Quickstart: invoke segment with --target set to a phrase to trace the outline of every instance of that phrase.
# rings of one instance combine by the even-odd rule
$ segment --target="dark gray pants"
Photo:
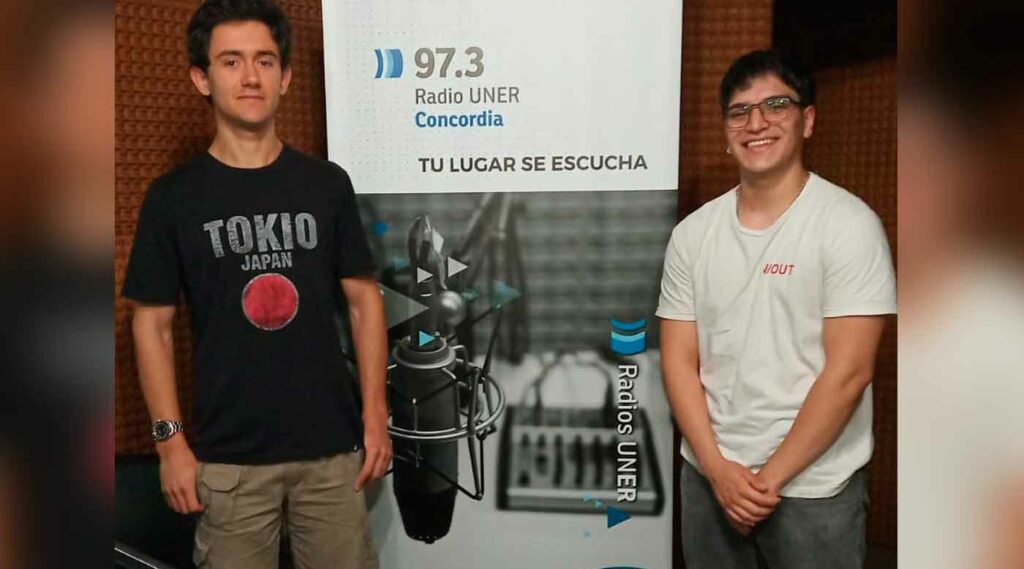
[[[769,518],[757,525],[750,537],[744,537],[730,526],[709,482],[691,465],[684,461],[681,476],[681,518],[683,555],[687,569],[755,569],[766,566],[771,569],[863,569],[866,552],[865,533],[868,502],[866,468],[856,472],[845,489],[834,497],[818,499],[784,498]]]

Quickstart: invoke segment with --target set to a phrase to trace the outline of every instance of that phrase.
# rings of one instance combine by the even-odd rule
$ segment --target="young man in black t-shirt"
[[[382,301],[348,174],[337,165],[302,154],[284,145],[275,134],[275,111],[290,82],[290,28],[284,13],[269,0],[207,0],[194,14],[188,29],[191,80],[213,107],[218,132],[207,152],[154,181],[144,201],[122,293],[135,301],[133,327],[141,385],[154,426],[162,487],[169,505],[180,514],[199,512],[194,558],[199,567],[276,567],[282,525],[287,523],[296,567],[375,568],[377,560],[368,539],[363,485],[384,475],[392,456],[385,399],[387,343]],[[172,330],[173,313],[182,289],[190,310],[194,353],[194,440],[185,441],[175,387]],[[342,294],[348,302],[359,369],[362,407],[342,355],[336,315]]]

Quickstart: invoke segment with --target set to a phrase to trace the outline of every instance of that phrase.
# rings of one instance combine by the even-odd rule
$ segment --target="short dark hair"
[[[801,105],[806,107],[815,103],[816,88],[813,76],[794,60],[774,50],[757,50],[748,53],[735,60],[723,77],[720,86],[720,104],[723,111],[728,107],[730,100],[736,91],[748,87],[753,79],[770,74],[776,75],[787,85],[796,91]]]
[[[187,41],[189,61],[190,65],[207,71],[210,64],[209,51],[212,32],[217,25],[228,22],[249,21],[258,21],[267,25],[278,48],[282,67],[289,66],[292,42],[292,28],[284,11],[271,0],[205,0],[192,16],[187,28]]]

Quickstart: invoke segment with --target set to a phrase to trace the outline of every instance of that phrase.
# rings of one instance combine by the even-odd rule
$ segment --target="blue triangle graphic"
[[[492,300],[492,304],[496,307],[509,303],[521,296],[520,292],[501,281],[494,281],[494,294]]]
[[[630,519],[631,515],[626,512],[613,507],[608,507],[607,512],[607,528],[609,529]]]
[[[420,347],[421,347],[433,341],[434,336],[422,330],[418,332],[418,343]]]
[[[594,506],[595,508],[599,508],[604,506],[604,503],[599,500],[595,500],[594,502]]]

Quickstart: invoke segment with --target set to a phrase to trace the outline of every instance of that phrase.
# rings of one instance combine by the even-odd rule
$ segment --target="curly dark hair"
[[[187,28],[187,40],[189,64],[206,72],[210,64],[209,55],[210,41],[213,29],[218,25],[226,22],[249,21],[259,21],[268,26],[279,50],[282,68],[289,65],[292,43],[292,29],[286,14],[273,0],[205,0],[192,16]]]
[[[723,77],[720,86],[720,105],[724,113],[735,91],[748,87],[753,79],[769,74],[775,74],[787,85],[797,92],[800,104],[805,107],[815,104],[816,88],[813,76],[794,60],[776,50],[758,50],[747,53],[735,60]]]

